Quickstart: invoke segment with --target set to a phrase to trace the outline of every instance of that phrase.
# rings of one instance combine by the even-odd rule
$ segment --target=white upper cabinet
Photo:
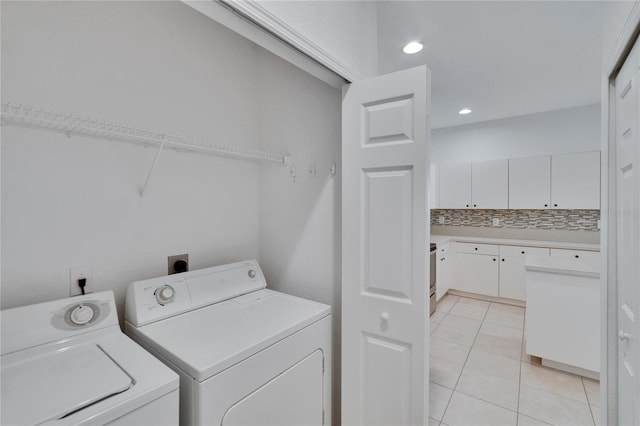
[[[439,208],[444,209],[458,209],[471,207],[471,163],[456,163],[454,164],[443,164],[438,166],[439,178]]]
[[[550,208],[551,186],[551,156],[543,156],[509,159],[509,209],[545,209]]]
[[[447,209],[476,208],[481,209],[508,209],[508,159],[469,163],[445,164],[438,166],[439,196],[438,208]]]
[[[487,209],[600,209],[600,151],[585,152],[487,161],[481,162],[446,164],[438,165],[436,177],[432,174],[432,182],[438,181],[436,201],[431,204],[443,209],[462,209],[466,208]]]
[[[558,209],[600,209],[600,151],[553,155],[551,162],[551,208]]]
[[[478,162],[473,162],[471,166],[471,181],[472,207],[480,209],[508,209],[509,183],[509,168],[508,159]]]

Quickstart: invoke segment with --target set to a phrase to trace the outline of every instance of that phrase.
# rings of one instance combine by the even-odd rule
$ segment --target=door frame
[[[618,293],[617,270],[617,207],[616,203],[617,199],[615,125],[615,89],[614,82],[618,73],[640,33],[640,2],[636,1],[633,6],[611,52],[605,52],[609,55],[604,64],[601,85],[601,231],[600,235],[601,255],[601,321],[601,358],[600,388],[601,424],[617,424],[617,385],[618,364],[617,360],[618,342],[617,297]]]

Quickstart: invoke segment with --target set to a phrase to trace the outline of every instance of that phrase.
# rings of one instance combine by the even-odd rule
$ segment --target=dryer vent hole
[[[187,272],[189,270],[188,263],[188,254],[182,254],[180,255],[168,256],[168,275],[179,273]]]

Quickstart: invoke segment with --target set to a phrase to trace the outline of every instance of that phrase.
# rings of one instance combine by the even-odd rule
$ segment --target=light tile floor
[[[599,382],[545,367],[540,364],[539,359],[527,356],[524,350],[524,308],[451,295],[447,295],[437,304],[437,310],[431,318],[429,425],[458,426],[513,426],[520,425],[593,426],[599,424]]]

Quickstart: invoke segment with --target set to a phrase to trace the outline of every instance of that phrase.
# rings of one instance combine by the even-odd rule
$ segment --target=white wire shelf
[[[1,124],[51,131],[65,134],[69,136],[76,135],[142,145],[146,146],[153,145],[182,151],[206,153],[226,157],[231,157],[254,160],[259,160],[287,164],[290,158],[286,155],[266,152],[240,146],[225,145],[206,140],[186,137],[137,128],[126,125],[100,120],[9,103],[1,103]]]

